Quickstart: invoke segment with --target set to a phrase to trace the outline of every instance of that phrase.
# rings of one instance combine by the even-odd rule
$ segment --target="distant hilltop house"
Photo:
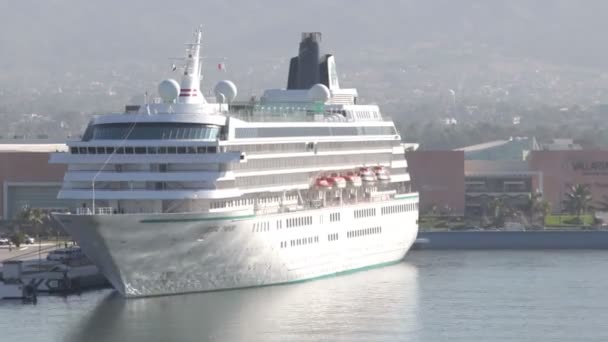
[[[454,118],[453,117],[449,118],[445,118],[441,119],[441,122],[445,125],[457,125],[458,121]]]
[[[581,150],[583,149],[581,145],[579,144],[574,143],[573,139],[556,138],[558,139],[553,139],[552,142],[543,144],[542,147],[543,150],[555,151],[574,150]]]

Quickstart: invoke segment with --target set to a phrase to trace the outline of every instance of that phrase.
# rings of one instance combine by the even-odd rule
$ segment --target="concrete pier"
[[[557,249],[580,249],[587,250],[608,249],[608,230],[560,230],[552,231],[547,230],[543,231],[425,231],[419,232],[417,240],[413,249],[446,250],[466,250],[493,249],[510,250]]]

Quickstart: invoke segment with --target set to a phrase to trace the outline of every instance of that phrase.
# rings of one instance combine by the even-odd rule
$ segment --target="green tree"
[[[538,192],[530,193],[528,208],[529,207],[530,217],[531,223],[537,222],[541,223],[540,225],[544,226],[545,218],[551,211],[551,203],[543,199],[542,193]]]
[[[41,248],[40,231],[44,223],[48,221],[49,217],[48,213],[38,208],[25,207],[19,215],[19,218],[21,221],[31,225],[34,229],[36,233],[36,237],[38,244],[38,262],[40,266],[41,260]]]
[[[578,221],[581,222],[581,216],[587,212],[591,208],[592,198],[590,190],[588,186],[583,184],[576,184],[571,187],[568,193],[566,193],[566,197],[563,201],[563,205],[565,210],[573,214],[577,215]]]
[[[491,200],[488,204],[488,208],[489,208],[492,215],[492,222],[493,226],[497,228],[504,226],[505,220],[505,215],[508,209],[504,201],[500,198],[496,197]]]
[[[19,214],[19,221],[32,226],[38,235],[40,235],[40,230],[44,223],[48,221],[49,215],[44,211],[40,209],[36,208],[25,207]]]
[[[24,239],[24,235],[22,232],[16,231],[18,232],[14,232],[11,237],[11,242],[19,249]]]

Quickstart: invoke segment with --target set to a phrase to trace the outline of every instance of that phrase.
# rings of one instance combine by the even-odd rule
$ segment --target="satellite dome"
[[[158,87],[158,92],[160,96],[164,103],[172,103],[176,100],[179,95],[180,87],[177,81],[172,79],[166,79],[161,82]]]
[[[320,102],[324,103],[328,101],[331,96],[331,94],[329,88],[323,84],[318,83],[314,85],[309,89],[308,94],[309,100],[313,102]]]
[[[237,95],[237,89],[234,83],[228,80],[223,80],[218,82],[214,88],[214,93],[216,97],[217,102],[222,103],[228,102],[229,103],[233,101]]]
[[[222,93],[217,93],[216,95],[216,99],[217,103],[226,103],[226,96]]]

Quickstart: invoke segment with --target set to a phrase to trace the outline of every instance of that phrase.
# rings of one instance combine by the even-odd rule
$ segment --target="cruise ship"
[[[340,88],[334,55],[321,52],[321,33],[302,33],[298,56],[291,58],[286,89],[266,89],[260,96],[238,101],[234,82],[220,80],[206,98],[201,90],[201,29],[195,33],[182,64],[175,72],[180,75],[180,81],[169,79],[159,83],[158,97],[147,98],[143,104],[126,106],[124,113],[101,115],[93,118],[80,139],[68,142],[69,151],[52,154],[50,163],[68,164],[59,198],[76,200],[79,204],[73,211],[53,214],[117,290],[127,298],[291,283],[402,261],[417,236],[418,194],[411,190],[404,145],[392,121],[383,116],[377,104],[359,104],[357,90]]]

